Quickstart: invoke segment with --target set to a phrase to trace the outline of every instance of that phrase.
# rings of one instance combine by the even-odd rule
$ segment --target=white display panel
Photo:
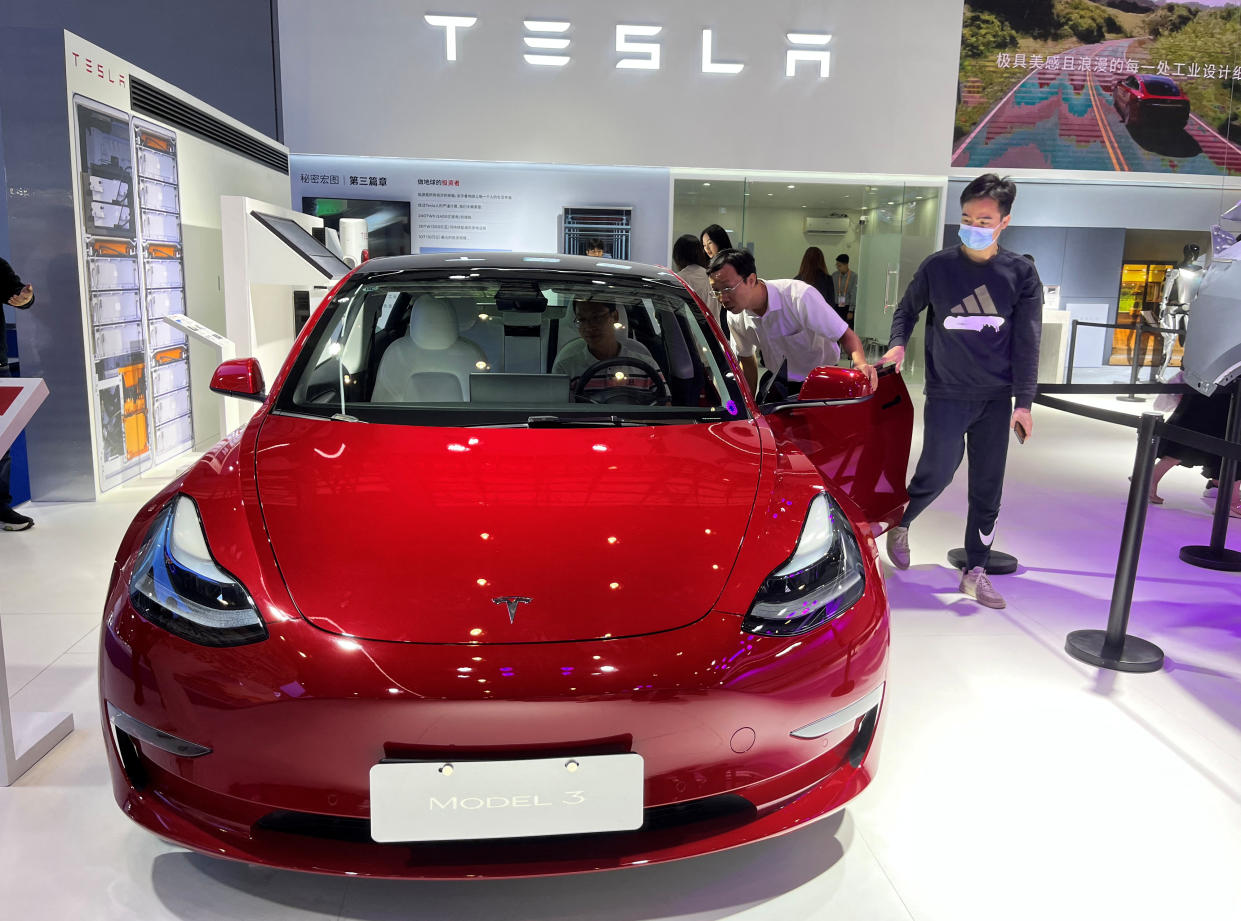
[[[175,133],[79,94],[73,97],[76,167],[78,171],[87,287],[86,297],[92,377],[95,381],[96,446],[103,491],[190,447],[193,442],[188,351],[184,334],[166,324],[148,322],[171,312],[185,311],[184,275]],[[160,388],[153,386],[152,369],[160,368]]]

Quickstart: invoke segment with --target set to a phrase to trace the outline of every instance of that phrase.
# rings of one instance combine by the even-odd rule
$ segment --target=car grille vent
[[[289,175],[288,155],[274,146],[267,144],[166,92],[131,76],[130,81],[130,104],[134,111],[157,119],[167,124],[183,129],[215,144],[247,157],[284,174]]]
[[[593,839],[605,839],[666,831],[700,823],[718,823],[722,828],[712,830],[717,833],[725,828],[739,827],[757,818],[757,810],[751,802],[739,794],[721,794],[688,803],[645,809],[643,826],[638,831],[561,836],[548,840],[560,843],[558,847],[570,853],[574,849],[565,845],[565,841],[588,842]],[[255,829],[343,842],[372,844],[369,819],[340,817],[327,815],[278,810],[268,814],[256,823]],[[446,842],[414,843],[414,847],[433,846],[443,854],[445,849],[466,849],[484,845],[495,847],[501,841],[479,842]],[[405,847],[410,845],[396,844],[387,846]]]
[[[315,838],[339,841],[373,843],[370,832],[370,820],[286,811],[271,812],[256,823],[256,828]]]

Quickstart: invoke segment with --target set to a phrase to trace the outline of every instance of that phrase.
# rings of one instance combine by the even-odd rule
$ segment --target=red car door
[[[830,482],[836,485],[860,507],[877,534],[898,523],[908,501],[907,472],[913,424],[913,407],[902,377],[891,366],[880,369],[878,389],[873,393],[861,372],[840,368],[820,368],[811,373],[797,399],[763,407],[765,417],[778,439],[797,446]]]

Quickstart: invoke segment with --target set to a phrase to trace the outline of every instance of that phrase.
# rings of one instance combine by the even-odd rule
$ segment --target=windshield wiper
[[[610,415],[605,417],[585,416],[533,415],[527,418],[527,428],[538,428],[571,427],[579,426],[590,427],[644,425],[649,423],[629,420],[617,415]]]

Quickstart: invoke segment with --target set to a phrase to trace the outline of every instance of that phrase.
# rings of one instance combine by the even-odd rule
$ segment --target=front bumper
[[[191,645],[144,621],[122,596],[114,601],[102,637],[100,681],[114,791],[123,810],[139,824],[197,851],[256,863],[326,873],[405,878],[515,877],[580,872],[651,863],[708,853],[780,834],[839,809],[869,783],[874,769],[888,641],[886,600],[873,590],[839,620],[805,636],[786,639],[746,636],[736,615],[713,613],[689,627],[656,635],[586,643],[494,646],[429,646],[354,640],[325,633],[298,619],[270,624],[271,638],[253,646],[217,650]],[[646,821],[638,831],[535,839],[381,845],[370,840],[368,769],[383,758],[495,759],[636,751],[644,757]]]

